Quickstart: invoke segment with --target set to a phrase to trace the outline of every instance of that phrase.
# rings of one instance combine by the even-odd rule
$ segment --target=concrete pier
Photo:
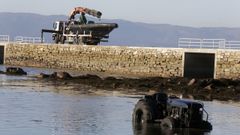
[[[69,45],[37,44],[20,44],[10,43],[5,45],[2,54],[4,54],[3,60],[5,65],[53,68],[92,72],[102,72],[110,74],[127,75],[150,77],[154,76],[161,77],[191,77],[224,78],[239,78],[240,72],[240,50],[208,49],[194,49],[172,48],[159,48],[137,47],[104,46],[91,46]]]

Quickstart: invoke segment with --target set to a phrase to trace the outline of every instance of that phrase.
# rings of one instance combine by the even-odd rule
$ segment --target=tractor
[[[185,99],[181,99],[175,96],[169,96],[165,93],[156,93],[152,95],[147,95],[140,99],[135,106],[133,113],[133,122],[136,124],[143,124],[159,122],[162,128],[171,128],[169,129],[178,128],[194,128],[198,129],[207,130],[209,131],[212,130],[212,126],[210,122],[208,122],[208,114],[204,108],[204,107],[203,103],[202,103],[195,101]],[[206,119],[204,119],[204,116],[206,116]]]

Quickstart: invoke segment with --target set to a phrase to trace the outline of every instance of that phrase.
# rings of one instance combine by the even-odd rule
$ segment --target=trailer
[[[93,9],[90,9],[81,7],[77,7],[70,13],[69,18],[67,21],[57,21],[53,23],[53,28],[52,30],[46,29],[42,29],[41,34],[41,39],[43,39],[43,34],[46,33],[52,33],[52,38],[54,42],[54,43],[58,44],[58,43],[62,44],[66,43],[70,44],[85,45],[96,45],[100,43],[101,42],[107,42],[109,37],[109,34],[113,29],[118,28],[118,24],[114,23],[96,23],[93,21],[88,21],[85,19],[83,23],[81,20],[75,20],[75,15],[77,14],[81,14],[81,17],[85,18],[85,13],[94,17],[101,18],[102,13]]]

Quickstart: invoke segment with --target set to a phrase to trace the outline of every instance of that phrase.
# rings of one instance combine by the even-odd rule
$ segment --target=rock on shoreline
[[[240,101],[240,80],[224,79],[207,79],[185,78],[180,77],[170,78],[153,77],[145,78],[119,78],[111,77],[101,78],[100,76],[87,74],[88,75],[77,76],[73,77],[69,74],[65,72],[61,72],[57,73],[55,72],[49,75],[45,75],[41,78],[49,79],[55,81],[64,81],[74,83],[78,83],[92,86],[98,88],[103,89],[107,89],[111,90],[114,89],[118,90],[129,89],[134,89],[138,92],[145,92],[149,91],[156,92],[164,92],[177,94],[181,94],[184,98],[188,98],[200,100],[205,100],[209,101],[214,100],[228,101],[229,100],[236,101]],[[56,75],[60,74],[61,76]]]
[[[42,79],[46,79],[49,81],[60,82],[65,85],[69,83],[82,84],[88,85],[96,88],[110,90],[117,90],[121,91],[128,90],[133,90],[137,93],[146,92],[163,92],[182,95],[183,98],[188,98],[200,100],[205,100],[212,101],[210,100],[230,101],[228,100],[235,101],[240,101],[240,79],[208,79],[186,78],[179,77],[167,78],[158,77],[138,78],[123,78],[109,77],[103,78],[96,75],[92,75],[88,74],[79,76],[72,76],[66,72],[55,72],[51,74],[46,74],[42,73],[36,76],[37,78]],[[11,67],[6,69],[6,72],[1,71],[0,73],[10,75],[26,75],[26,72],[20,68],[15,68]]]

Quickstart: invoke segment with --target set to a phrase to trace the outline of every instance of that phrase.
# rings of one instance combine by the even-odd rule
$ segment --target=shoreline
[[[37,78],[37,81],[44,80],[55,83],[54,85],[66,86],[72,84],[76,85],[78,84],[82,84],[96,88],[105,90],[110,91],[117,91],[127,93],[134,95],[140,94],[140,95],[156,93],[157,92],[165,92],[169,94],[179,95],[180,97],[197,100],[209,101],[218,100],[216,101],[240,102],[240,79],[199,79],[193,78],[173,77],[169,78],[157,77],[145,77],[136,78],[128,77],[112,76],[114,75],[109,76],[105,75],[103,76],[92,74],[87,74],[77,75],[73,76],[66,72],[59,71],[48,74],[42,73],[34,75],[28,76],[30,77]],[[12,67],[8,67],[5,72],[3,71],[0,72],[1,74],[12,75],[27,75],[27,72],[20,68]]]
[[[52,74],[41,74],[36,77],[39,79],[43,79],[49,81],[60,83],[69,84],[82,84],[94,87],[98,89],[102,89],[112,91],[118,91],[127,92],[132,94],[137,93],[144,94],[148,94],[159,92],[165,92],[169,94],[174,94],[182,96],[184,98],[199,100],[208,101],[218,100],[219,101],[229,101],[240,102],[240,80],[226,79],[206,79],[184,78],[180,77],[164,78],[158,77],[136,78],[123,78],[125,77],[117,78],[112,76],[103,78],[97,75],[91,75],[89,74],[77,76],[72,77],[71,75],[65,72],[55,72]]]

